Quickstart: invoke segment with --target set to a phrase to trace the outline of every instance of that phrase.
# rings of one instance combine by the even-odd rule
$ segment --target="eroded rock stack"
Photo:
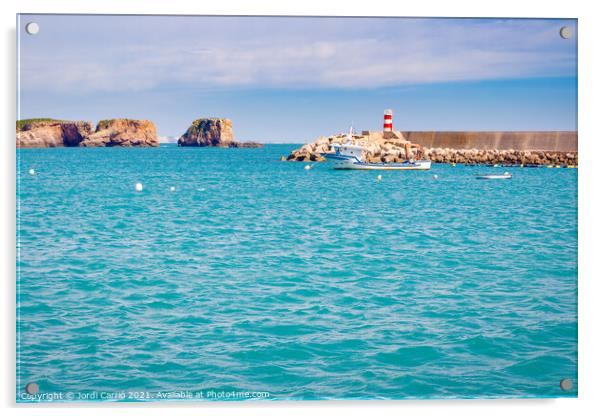
[[[66,147],[77,146],[87,137],[92,133],[93,127],[91,123],[80,121],[66,121],[46,119],[37,119],[33,120],[26,120],[18,122],[16,132],[17,147],[25,148],[48,147]]]
[[[247,148],[252,148],[263,147],[263,144],[254,142],[241,142],[235,141],[232,126],[232,121],[224,118],[201,118],[193,121],[191,125],[183,135],[178,140],[178,145],[181,146],[207,147],[207,146],[218,147]]]
[[[366,149],[364,153],[365,159],[369,162],[402,162],[406,160],[405,146],[410,143],[410,158],[422,158],[431,160],[436,163],[487,164],[516,165],[578,165],[578,151],[565,151],[529,149],[518,150],[514,149],[442,148],[431,148],[418,146],[406,140],[408,133],[394,132],[369,132],[365,131],[360,134],[353,134],[351,140],[353,144],[360,145]],[[322,136],[312,143],[308,143],[290,153],[286,159],[293,161],[324,161],[322,154],[334,152],[332,143],[342,143],[348,140],[345,133],[326,137]]]
[[[228,119],[216,118],[202,118],[193,121],[191,125],[178,141],[178,145],[183,146],[195,146],[202,147],[206,146],[227,147],[233,142],[234,137],[232,127],[232,121]]]
[[[33,120],[25,120],[17,122],[16,136],[17,140],[17,147],[26,148],[49,147],[99,147],[122,146],[128,147],[133,146],[158,146],[159,142],[154,124],[147,120],[114,119],[100,121],[95,130],[90,122],[76,121],[66,121],[46,119],[35,119]]]
[[[159,141],[154,123],[148,120],[115,119],[103,120],[99,122],[94,133],[89,135],[81,142],[80,146],[89,147],[107,147],[120,146],[124,147],[143,146],[149,146],[154,147],[159,146]]]

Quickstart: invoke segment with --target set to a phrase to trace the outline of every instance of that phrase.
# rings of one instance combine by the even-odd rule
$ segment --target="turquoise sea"
[[[297,145],[268,145],[262,149],[180,148],[170,145],[157,148],[68,148],[19,150],[18,192],[17,361],[17,400],[249,400],[573,397],[577,396],[577,169],[471,167],[435,165],[430,172],[380,172],[346,171],[335,171],[323,162],[306,171],[303,163],[278,161]],[[473,177],[478,173],[506,171],[513,172],[513,180],[479,181]],[[25,395],[25,384],[38,383],[39,395]],[[568,392],[560,389],[559,382],[568,377],[574,384]],[[137,181],[144,186],[143,192],[134,191]]]

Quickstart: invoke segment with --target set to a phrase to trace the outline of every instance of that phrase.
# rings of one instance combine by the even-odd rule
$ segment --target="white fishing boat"
[[[503,179],[512,179],[512,175],[508,172],[504,172],[504,174],[492,174],[478,175],[477,174],[476,179],[486,180]]]
[[[390,163],[384,162],[367,162],[365,159],[365,153],[366,149],[362,146],[357,144],[353,144],[351,140],[351,129],[346,142],[340,144],[336,143],[331,144],[335,151],[334,153],[323,153],[322,155],[327,159],[334,162],[333,169],[348,170],[429,170],[431,166],[431,160],[407,160],[403,162]]]

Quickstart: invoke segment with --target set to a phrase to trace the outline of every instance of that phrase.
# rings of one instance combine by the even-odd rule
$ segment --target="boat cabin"
[[[363,152],[365,149],[361,146],[353,144],[341,144],[335,143],[331,145],[335,150],[335,154],[338,156],[342,156],[353,157],[357,158],[359,161],[363,161]]]

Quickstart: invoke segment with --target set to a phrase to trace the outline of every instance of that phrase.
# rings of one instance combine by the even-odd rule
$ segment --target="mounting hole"
[[[39,31],[39,25],[35,22],[29,22],[31,23],[27,23],[25,27],[26,32],[30,35],[36,35]]]
[[[564,391],[572,390],[573,384],[571,379],[562,379],[560,382],[560,388]]]
[[[571,38],[572,34],[570,27],[564,26],[560,29],[559,33],[562,39],[567,39]]]
[[[25,390],[28,394],[33,395],[38,394],[39,392],[39,385],[36,383],[29,383],[25,386]]]

